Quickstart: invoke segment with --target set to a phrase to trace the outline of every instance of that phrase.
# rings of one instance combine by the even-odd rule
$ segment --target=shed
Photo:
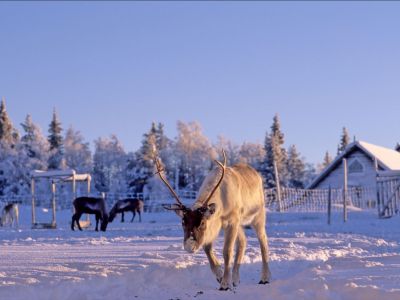
[[[56,228],[56,183],[61,182],[72,182],[72,197],[71,202],[76,196],[76,182],[81,181],[86,182],[87,186],[87,193],[90,194],[90,188],[91,178],[90,174],[78,174],[72,169],[68,170],[53,170],[47,171],[35,170],[31,172],[31,184],[32,206],[32,228]],[[51,181],[52,199],[51,203],[52,211],[52,223],[36,223],[35,186],[35,181],[40,178],[44,178]],[[90,222],[88,217],[86,223],[82,225],[87,226]]]
[[[388,173],[399,174],[400,168],[400,152],[391,149],[361,141],[355,141],[347,146],[344,151],[337,156],[308,186],[309,189],[325,189],[330,187],[335,188],[342,188],[344,180],[343,158],[346,158],[348,169],[348,187],[376,188],[377,180],[377,172],[382,173]]]

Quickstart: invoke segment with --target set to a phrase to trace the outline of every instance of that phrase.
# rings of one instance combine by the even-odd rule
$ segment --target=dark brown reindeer
[[[119,200],[117,201],[110,211],[109,216],[109,222],[112,222],[118,213],[121,213],[121,222],[124,222],[124,212],[132,212],[133,215],[131,221],[133,223],[136,213],[139,215],[139,222],[141,222],[141,214],[143,211],[144,204],[143,200],[137,199],[133,199],[127,198],[129,199]]]
[[[100,227],[101,231],[106,231],[108,223],[108,213],[107,213],[105,200],[102,198],[82,197],[78,197],[73,201],[73,205],[75,209],[75,213],[72,217],[71,228],[74,232],[74,227],[75,221],[77,225],[79,230],[83,230],[82,229],[79,222],[80,218],[83,213],[90,214],[94,214],[96,218],[96,225],[95,230],[98,231],[98,224],[101,219],[101,225]]]
[[[246,247],[246,239],[243,226],[250,225],[255,231],[260,245],[262,258],[262,267],[260,284],[269,283],[270,277],[267,234],[265,229],[266,219],[262,178],[252,167],[244,164],[238,164],[231,167],[226,167],[226,156],[223,150],[224,163],[217,162],[218,168],[213,169],[205,179],[201,186],[196,200],[191,207],[185,207],[179,198],[162,174],[163,170],[158,159],[155,159],[158,174],[170,191],[177,203],[170,205],[164,205],[165,209],[172,210],[181,218],[184,235],[184,249],[192,254],[203,247],[209,261],[211,269],[220,285],[220,290],[229,290],[232,283],[236,287],[240,282],[239,269]],[[213,244],[222,228],[224,232],[224,241],[223,252],[224,266],[223,270],[213,251]],[[237,244],[235,259],[233,260],[233,250],[235,243]],[[233,270],[231,275],[231,266],[233,262]]]

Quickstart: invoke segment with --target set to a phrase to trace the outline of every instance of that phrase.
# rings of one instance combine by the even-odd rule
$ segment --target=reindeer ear
[[[167,210],[171,210],[175,212],[178,216],[182,218],[183,216],[183,212],[185,209],[185,207],[183,207],[178,204],[162,204],[162,207]]]

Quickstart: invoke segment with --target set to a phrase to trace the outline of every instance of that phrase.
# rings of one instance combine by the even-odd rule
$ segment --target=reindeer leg
[[[260,246],[262,257],[262,270],[261,279],[258,284],[265,284],[269,283],[271,275],[268,262],[269,260],[269,256],[268,241],[265,229],[265,212],[262,212],[262,216],[258,218],[256,218],[257,221],[253,224],[252,224],[258,238]]]
[[[19,209],[17,204],[15,212],[16,224],[17,228],[19,228]]]
[[[74,231],[75,230],[74,227],[75,223],[74,225],[75,222],[76,214],[77,213],[73,214],[71,222],[71,230]]]
[[[124,221],[124,213],[122,210],[121,215],[121,223],[125,222]]]
[[[100,214],[98,213],[96,213],[96,224],[95,231],[98,231],[98,226],[100,218]]]
[[[131,224],[134,220],[135,216],[135,211],[132,211],[133,217],[132,215]]]
[[[243,256],[245,252],[247,242],[243,227],[239,226],[236,244],[236,252],[234,264],[232,274],[232,278],[233,286],[238,286],[240,282],[239,268],[242,261]]]
[[[138,213],[139,217],[139,222],[143,221],[141,219],[141,213],[139,209]]]
[[[211,270],[214,274],[215,275],[218,282],[221,283],[223,274],[223,272],[220,264],[214,253],[212,243],[203,246],[204,253],[205,252],[207,257],[209,261]]]
[[[80,225],[80,218],[82,214],[76,214],[76,218],[75,219],[79,230],[82,231],[82,229]]]
[[[224,260],[224,272],[220,287],[220,290],[227,290],[231,288],[231,265],[232,261],[233,251],[238,232],[239,226],[238,222],[234,222],[225,229],[224,238],[223,256]]]

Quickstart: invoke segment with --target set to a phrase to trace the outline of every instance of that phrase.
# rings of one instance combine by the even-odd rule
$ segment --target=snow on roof
[[[73,170],[55,170],[45,171],[39,170],[35,170],[31,172],[31,176],[34,177],[56,177],[71,176],[75,174],[75,171]]]
[[[367,152],[371,155],[375,157],[390,170],[400,170],[400,152],[387,148],[375,145],[362,141],[358,141],[359,145]]]
[[[327,176],[337,165],[341,163],[342,159],[350,152],[355,148],[357,148],[361,150],[373,160],[377,160],[378,165],[384,169],[384,171],[400,171],[400,152],[387,148],[379,146],[362,141],[355,141],[347,146],[343,152],[339,155],[306,187],[309,188],[313,188]]]
[[[31,177],[34,178],[63,178],[61,179],[67,181],[71,180],[76,179],[74,180],[81,181],[90,180],[91,178],[90,174],[77,174],[74,169],[70,169],[68,170],[53,170],[49,171],[35,170],[31,172]]]

